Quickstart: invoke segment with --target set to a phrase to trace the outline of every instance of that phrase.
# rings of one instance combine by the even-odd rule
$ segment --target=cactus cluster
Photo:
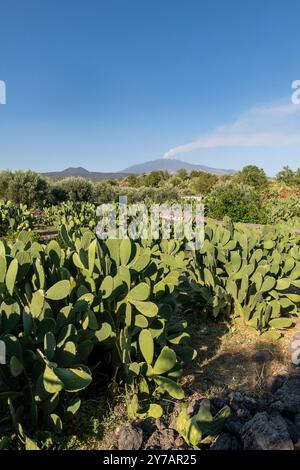
[[[43,209],[43,219],[47,225],[52,225],[59,228],[64,224],[66,226],[70,235],[78,236],[82,235],[82,231],[87,229],[94,230],[97,224],[96,211],[96,207],[94,204],[86,202],[78,202],[69,201],[56,205],[52,205]]]
[[[213,416],[210,409],[210,402],[204,398],[200,404],[198,412],[192,415],[189,411],[188,405],[184,404],[181,409],[176,421],[176,427],[178,432],[184,439],[187,444],[195,449],[199,449],[200,444],[210,444],[221,431],[227,419],[231,413],[229,406],[225,406],[217,413]]]
[[[300,302],[300,295],[292,290],[300,287],[300,235],[294,235],[287,230],[279,232],[267,226],[261,231],[255,231],[240,224],[233,225],[230,221],[226,227],[221,227],[210,221],[205,228],[205,241],[202,250],[196,253],[190,266],[189,279],[189,288],[190,298],[197,300],[217,318],[220,314],[241,318],[249,325],[259,330],[262,334],[274,339],[280,337],[280,330],[292,325],[292,315],[299,315],[298,306]]]
[[[25,207],[14,208],[8,204],[0,206],[1,228],[9,226],[19,229],[23,227],[15,241],[0,241],[0,340],[6,344],[7,362],[0,367],[0,407],[6,407],[18,437],[28,449],[36,446],[33,439],[37,431],[53,433],[61,431],[65,417],[76,413],[81,403],[80,393],[93,381],[93,376],[105,375],[125,388],[129,416],[159,418],[163,412],[159,397],[165,394],[175,399],[183,399],[183,391],[179,383],[184,363],[195,358],[195,351],[190,347],[184,312],[188,309],[206,311],[216,317],[239,318],[273,340],[281,336],[281,329],[291,327],[293,315],[299,315],[300,261],[300,237],[287,230],[266,227],[262,230],[253,230],[227,220],[223,227],[209,220],[205,228],[205,241],[200,251],[185,253],[185,240],[152,240],[146,233],[144,238],[138,240],[110,238],[105,241],[98,239],[94,232],[97,224],[96,206],[89,203],[78,204],[69,202],[44,210],[44,219],[59,228],[59,237],[44,245],[34,241],[27,229],[32,225],[32,218]],[[213,418],[203,404],[197,415],[191,417],[183,407],[178,423],[178,430],[189,444],[197,446],[216,432],[227,415],[226,409]]]
[[[60,235],[61,244],[54,240],[45,245],[34,242],[26,231],[21,232],[15,243],[0,241],[0,340],[6,344],[7,364],[0,367],[0,403],[9,410],[13,424],[21,440],[26,443],[37,430],[50,431],[60,431],[66,415],[75,413],[80,406],[79,392],[92,382],[92,371],[100,368],[120,383],[126,383],[129,412],[136,415],[159,416],[162,410],[156,399],[162,394],[166,393],[175,398],[183,398],[183,392],[178,382],[182,372],[182,365],[185,360],[194,357],[194,352],[188,345],[188,334],[184,331],[187,323],[178,321],[175,311],[181,272],[186,269],[186,262],[178,244],[171,242],[134,242],[128,239],[110,239],[104,242],[97,239],[93,232],[86,230],[81,237],[75,238],[70,236],[66,227],[62,225]]]
[[[11,203],[10,201],[6,202],[0,202],[0,236],[5,236],[10,235],[23,230],[28,230],[33,227],[34,219],[32,212],[28,209],[26,205],[22,204],[17,206]]]

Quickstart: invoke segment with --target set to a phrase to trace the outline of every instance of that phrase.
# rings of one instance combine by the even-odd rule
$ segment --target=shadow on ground
[[[268,385],[273,376],[292,373],[294,368],[291,359],[290,345],[294,335],[300,330],[300,324],[296,323],[294,327],[286,331],[281,339],[275,341],[265,340],[254,330],[241,324],[236,325],[235,329],[222,322],[209,321],[204,323],[198,321],[191,328],[192,333],[191,337],[192,343],[198,354],[197,359],[186,368],[184,383],[188,394],[198,392],[208,396],[212,394],[222,393],[228,390],[252,390],[257,393],[262,392]]]

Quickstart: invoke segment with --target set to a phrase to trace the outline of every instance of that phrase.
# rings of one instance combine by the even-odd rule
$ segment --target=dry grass
[[[295,326],[285,331],[283,337],[276,341],[266,340],[253,329],[241,323],[236,324],[235,328],[230,328],[225,323],[208,321],[202,324],[192,325],[192,340],[194,348],[198,351],[198,356],[195,362],[188,369],[184,380],[189,393],[199,393],[207,396],[218,394],[222,394],[228,390],[242,390],[259,392],[263,391],[271,377],[283,373],[289,373],[294,367],[291,361],[289,347],[293,337],[300,329],[300,322],[295,320]],[[273,359],[263,364],[256,362],[253,358],[254,353],[263,350],[268,350],[273,354]]]

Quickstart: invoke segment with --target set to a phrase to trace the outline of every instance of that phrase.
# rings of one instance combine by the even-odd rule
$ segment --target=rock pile
[[[273,377],[268,386],[268,390],[259,396],[238,392],[229,392],[221,397],[214,397],[210,399],[210,407],[213,414],[218,412],[223,406],[228,405],[231,410],[231,416],[227,419],[224,429],[209,447],[210,450],[289,450],[300,449],[300,369],[296,368],[294,374]],[[167,421],[158,420],[152,423],[150,419],[140,423],[127,425],[120,430],[118,436],[118,448],[123,450],[144,449],[159,449],[163,450],[188,448],[181,436],[176,432],[176,417],[181,404],[177,404]],[[190,398],[189,409],[193,411],[197,409],[204,398],[193,396]]]

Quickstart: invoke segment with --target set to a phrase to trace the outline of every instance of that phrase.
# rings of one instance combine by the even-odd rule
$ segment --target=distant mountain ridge
[[[130,173],[137,174],[148,173],[155,170],[160,170],[167,171],[172,174],[176,173],[180,169],[185,169],[189,173],[194,170],[202,171],[208,173],[212,173],[218,175],[231,174],[236,172],[232,169],[218,169],[206,166],[205,165],[193,164],[178,160],[174,159],[157,159],[154,160],[131,166],[123,170],[124,173]]]
[[[82,167],[70,167],[61,171],[47,172],[42,174],[43,176],[51,178],[56,180],[60,180],[69,177],[83,177],[87,179],[93,180],[110,179],[120,179],[124,178],[129,175],[123,172],[117,173],[112,172],[108,173],[104,172],[96,172],[90,171]]]
[[[159,170],[167,171],[171,174],[175,174],[180,169],[184,169],[189,173],[194,170],[219,175],[230,174],[235,173],[235,170],[217,169],[202,165],[193,164],[173,159],[158,159],[134,165],[127,168],[119,172],[114,173],[98,172],[90,171],[82,167],[69,167],[64,170],[44,173],[42,175],[53,179],[58,180],[68,177],[83,177],[90,180],[113,179],[120,179],[124,178],[130,174],[134,174],[139,175],[144,173],[148,173],[152,171]]]

